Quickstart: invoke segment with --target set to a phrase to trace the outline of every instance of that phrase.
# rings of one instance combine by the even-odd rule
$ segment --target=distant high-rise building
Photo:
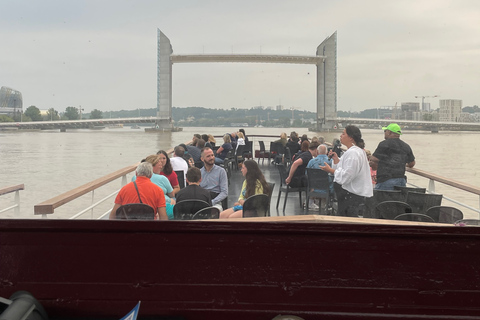
[[[420,111],[420,103],[416,102],[402,102],[401,105],[401,112],[396,119],[413,120],[413,113],[416,112]]]
[[[439,108],[440,106],[439,115],[439,120],[443,122],[456,122],[460,121],[460,116],[462,109],[462,100],[456,99],[441,99],[443,100],[439,100]]]
[[[23,110],[23,101],[21,92],[11,88],[5,87],[1,87],[0,92],[0,114],[9,114],[13,115],[15,113],[21,113]]]

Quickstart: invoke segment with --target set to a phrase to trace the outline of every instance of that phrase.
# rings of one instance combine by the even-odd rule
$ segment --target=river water
[[[143,129],[137,130],[126,127],[113,129],[106,128],[102,130],[68,130],[62,133],[56,130],[23,132],[7,131],[0,131],[0,187],[4,187],[24,183],[26,189],[20,192],[21,205],[19,218],[40,218],[33,214],[33,206],[37,204],[117,170],[136,163],[149,154],[153,154],[162,149],[167,149],[191,139],[194,133],[220,135],[238,130],[238,128],[219,127],[215,128],[205,128],[185,127],[183,132],[145,133]],[[480,188],[480,168],[477,164],[480,157],[480,152],[475,143],[480,137],[480,132],[442,132],[434,134],[420,131],[406,131],[401,138],[411,146],[416,157],[416,167],[439,175],[475,186]],[[305,133],[310,137],[322,135],[330,142],[340,136],[339,132],[320,133],[309,132],[304,128],[245,128],[247,134],[278,135],[282,132],[289,133],[294,130],[301,135]],[[92,195],[86,195],[80,199],[56,209],[48,218],[68,218],[90,203]],[[455,190],[436,182],[436,192],[468,204],[478,209],[479,197]],[[366,143],[366,148],[373,151],[383,138],[383,130],[362,129],[363,137]],[[103,191],[96,191],[95,199],[98,199],[120,187],[120,181],[114,181]],[[0,210],[13,204],[14,193],[0,197]],[[411,174],[408,181],[422,187],[428,187],[428,180]],[[15,217],[12,209],[0,214],[0,218],[11,218]],[[478,214],[461,208],[467,218],[478,218]],[[103,210],[107,210],[113,205],[113,198],[104,203]],[[443,205],[457,206],[444,200]],[[268,149],[268,141],[273,139],[263,138]],[[258,149],[258,138],[254,149]]]

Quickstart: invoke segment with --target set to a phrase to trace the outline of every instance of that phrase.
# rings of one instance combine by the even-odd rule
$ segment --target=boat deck
[[[259,166],[267,182],[271,183],[275,183],[270,206],[270,212],[271,216],[297,215],[312,214],[319,214],[318,209],[316,211],[312,210],[307,211],[301,208],[299,202],[299,197],[298,192],[289,193],[284,212],[283,207],[285,193],[281,193],[280,197],[281,197],[278,209],[276,207],[280,185],[280,175],[278,170],[275,165],[269,164],[266,158],[263,165],[261,158]],[[230,208],[238,199],[244,178],[240,170],[232,169],[231,174],[228,198],[228,204]],[[302,197],[302,201],[305,201],[304,197],[305,195],[303,192]]]

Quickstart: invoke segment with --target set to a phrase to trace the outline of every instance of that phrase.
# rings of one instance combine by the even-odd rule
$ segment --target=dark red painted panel
[[[389,318],[396,315],[413,319],[436,319],[441,315],[447,319],[460,319],[464,317],[480,317],[480,270],[480,228],[395,226],[308,223],[210,222],[186,221],[179,222],[60,220],[0,220],[0,296],[8,297],[17,290],[28,290],[43,304],[50,316],[58,318],[77,317],[121,317],[141,299],[141,316],[177,315],[195,319],[241,319],[248,315],[249,319],[270,319],[279,314],[294,314],[308,318],[324,316],[337,319]]]

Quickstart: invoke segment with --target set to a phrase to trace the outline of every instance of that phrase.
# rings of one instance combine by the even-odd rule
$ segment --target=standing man
[[[377,170],[377,182],[374,189],[383,190],[394,190],[394,186],[406,186],[405,169],[407,165],[410,168],[414,167],[415,163],[415,159],[412,150],[408,144],[400,140],[400,135],[402,134],[400,126],[395,123],[391,123],[387,127],[383,127],[385,140],[379,143],[378,147],[370,158],[369,163],[373,170]]]
[[[223,210],[227,208],[229,204],[225,204],[225,207],[222,206],[222,201],[228,197],[228,180],[226,172],[223,168],[215,164],[215,156],[211,148],[205,147],[201,153],[201,159],[204,163],[203,169],[201,167],[201,172],[202,178],[200,183],[200,187],[204,188],[210,192],[212,200],[212,205],[220,208]]]

